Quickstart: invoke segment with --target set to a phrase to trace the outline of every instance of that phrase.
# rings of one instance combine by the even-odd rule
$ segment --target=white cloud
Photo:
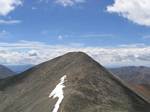
[[[83,47],[86,45],[82,43],[78,43],[72,42],[74,43],[69,43],[69,46],[76,47],[80,47],[78,48]]]
[[[34,6],[30,9],[35,10],[39,9],[38,8]]]
[[[107,9],[108,12],[113,13],[118,13],[119,15],[124,17],[125,18],[126,18],[131,21],[140,25],[149,26],[150,26],[150,0],[114,0],[114,3],[113,4],[108,6]]]
[[[4,38],[8,36],[9,34],[10,33],[5,30],[1,30],[3,31],[0,31],[0,38]]]
[[[102,34],[104,33],[99,34],[95,33],[90,33],[92,34],[79,35],[78,36],[78,37],[87,38],[101,38],[106,37],[107,38],[108,37],[113,38],[111,37],[116,37],[112,34]]]
[[[40,33],[45,36],[46,35],[48,35],[50,37],[55,37],[61,40],[67,38],[116,38],[116,36],[112,34],[96,33],[92,33],[82,34],[67,34],[54,36],[50,36],[49,32],[51,31],[44,30]]]
[[[1,16],[5,16],[15,9],[17,6],[22,5],[22,0],[0,0],[0,14]]]
[[[145,35],[144,34],[143,39],[150,39],[150,35]]]
[[[124,44],[120,45],[120,47],[133,48],[141,47],[145,47],[147,46],[143,43],[136,43],[134,44]]]
[[[18,24],[22,22],[19,20],[4,20],[0,19],[0,24],[4,24],[8,25],[13,24]]]
[[[59,40],[62,40],[63,38],[62,34],[61,36],[60,34],[58,37]]]
[[[0,43],[0,64],[38,64],[64,54],[68,52],[77,51],[82,51],[88,54],[103,65],[107,66],[118,65],[142,65],[146,65],[150,66],[150,46],[137,46],[123,47],[119,46],[115,48],[92,47],[79,46],[63,45],[49,45],[45,43],[39,42],[23,41],[23,40],[16,43]]]
[[[55,0],[55,3],[59,4],[65,7],[70,6],[72,6],[79,3],[83,3],[87,0]]]

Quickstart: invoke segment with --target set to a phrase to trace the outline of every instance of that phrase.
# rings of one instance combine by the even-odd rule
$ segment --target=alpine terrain
[[[11,76],[15,74],[15,72],[14,72],[8,68],[2,65],[0,65],[0,79],[5,78],[9,76]]]
[[[150,112],[150,103],[142,96],[130,89],[130,87],[118,78],[114,76],[109,72],[105,68],[95,61],[90,57],[84,53],[80,52],[71,52],[47,62],[43,63],[32,68],[16,76],[11,77],[1,80],[0,81],[0,112]]]
[[[126,66],[128,67],[113,68],[109,70],[111,71],[115,74],[119,76],[120,78],[130,83],[135,84],[149,84],[150,86],[150,69],[149,67],[139,66],[140,67],[132,66]]]
[[[123,80],[124,80],[129,84],[130,84],[131,87],[140,93],[150,102],[150,69],[149,67],[139,66],[140,67],[132,66],[128,66],[126,67],[114,68],[110,69],[111,72],[118,76]]]

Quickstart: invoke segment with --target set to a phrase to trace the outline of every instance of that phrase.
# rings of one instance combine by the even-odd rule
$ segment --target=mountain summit
[[[121,81],[110,73],[102,66],[90,57],[84,53],[80,52],[71,52],[47,62],[43,63],[28,70],[19,75],[8,78],[0,81],[0,112],[149,112],[150,108],[150,104],[140,96],[131,90]]]

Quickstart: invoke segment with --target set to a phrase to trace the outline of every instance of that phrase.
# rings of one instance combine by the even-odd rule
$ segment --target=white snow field
[[[65,88],[64,81],[65,83],[66,75],[64,75],[60,80],[60,82],[51,93],[50,92],[49,98],[54,97],[52,98],[57,98],[58,96],[58,101],[56,103],[54,108],[52,112],[57,112],[62,101],[64,97],[63,92],[63,88]]]

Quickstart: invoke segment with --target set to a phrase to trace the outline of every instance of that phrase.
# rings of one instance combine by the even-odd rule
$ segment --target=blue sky
[[[104,48],[114,48],[118,49],[121,47],[126,47],[125,49],[131,48],[142,49],[146,48],[146,50],[149,50],[150,42],[150,7],[149,9],[150,1],[148,0],[94,0],[96,1],[90,0],[31,0],[0,0],[0,50],[6,51],[5,47],[8,46],[7,51],[14,53],[26,52],[27,51],[35,53],[37,49],[33,49],[33,46],[30,47],[30,50],[27,46],[33,44],[41,44],[45,46],[52,47],[64,46],[68,49],[69,46],[74,47],[91,47],[94,49],[98,47],[99,49]],[[15,63],[20,63],[19,57],[12,62],[9,56],[2,54],[1,57],[0,63],[4,64]],[[136,52],[132,52],[135,58],[139,57],[144,55],[144,61],[145,59],[150,60],[150,50],[145,57],[145,49],[143,53],[144,54],[140,54],[140,50],[135,57]],[[138,62],[139,65],[144,65],[146,62]],[[132,54],[126,54],[123,56],[129,55],[130,58]],[[24,48],[24,45],[28,48]],[[34,57],[36,59],[40,57]],[[18,47],[16,50],[16,45]],[[12,46],[14,48],[12,51]],[[120,58],[122,56],[119,54]],[[131,65],[134,63],[132,61]]]
[[[0,15],[0,19],[5,20],[9,20],[10,17],[13,20],[19,20],[21,23],[13,24],[0,24],[0,31],[6,31],[8,34],[0,38],[0,41],[7,42],[13,42],[21,40],[36,41],[40,41],[45,42],[51,44],[57,44],[78,43],[82,43],[88,46],[114,46],[122,44],[126,44],[143,43],[149,46],[150,42],[149,39],[143,37],[149,35],[150,35],[150,26],[142,26],[134,23],[114,13],[109,13],[107,10],[107,6],[111,5],[115,2],[112,0],[99,0],[95,1],[91,0],[87,0],[82,3],[75,3],[71,6],[65,6],[65,7],[58,3],[54,0],[41,0],[43,1],[37,0],[24,0],[21,5],[17,6],[14,10],[10,12],[5,16]],[[60,36],[64,39],[59,39]]]

